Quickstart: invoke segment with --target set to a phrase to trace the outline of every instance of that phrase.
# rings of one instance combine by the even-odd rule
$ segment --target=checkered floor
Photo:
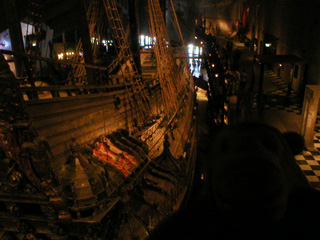
[[[302,113],[302,102],[297,94],[293,91],[292,90],[289,96],[287,93],[287,84],[272,71],[270,70],[266,70],[264,75],[265,81],[271,81],[274,86],[274,89],[270,91],[266,91],[264,94],[265,94],[265,103],[264,108],[266,109],[277,110],[284,110],[284,111],[296,113],[297,115],[301,115]],[[257,93],[254,97],[254,107],[258,106],[257,105]]]
[[[271,91],[265,92],[266,97],[265,100],[265,109],[281,110],[295,113],[301,116],[302,112],[302,102],[298,95],[293,91],[291,91],[291,95],[287,96],[287,84],[272,71],[270,70],[266,70],[264,75],[265,81],[271,81],[275,88]],[[296,158],[298,164],[305,174],[309,181],[312,186],[320,190],[320,117],[318,114],[317,118],[315,130],[314,145],[316,151],[304,151],[301,155],[297,155]],[[254,107],[257,106],[256,99],[255,95],[254,103]]]

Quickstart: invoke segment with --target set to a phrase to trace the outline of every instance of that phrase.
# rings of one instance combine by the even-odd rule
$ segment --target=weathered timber
[[[97,93],[88,95],[78,96],[79,98],[75,99],[71,97],[64,98],[60,97],[52,101],[52,99],[42,99],[26,102],[26,110],[33,121],[33,125],[40,135],[47,139],[51,147],[54,154],[54,159],[53,164],[54,168],[59,168],[65,162],[69,152],[69,144],[72,137],[76,137],[78,142],[92,144],[97,137],[104,134],[108,134],[120,128],[134,127],[134,112],[131,110],[130,103],[124,90],[104,93]],[[156,115],[157,102],[160,98],[160,89],[154,86],[152,97],[149,98],[152,103],[152,112]],[[120,101],[120,105],[116,108],[113,95],[119,96]],[[38,88],[39,91],[52,89],[52,87]],[[137,101],[138,105],[143,103],[141,101]]]

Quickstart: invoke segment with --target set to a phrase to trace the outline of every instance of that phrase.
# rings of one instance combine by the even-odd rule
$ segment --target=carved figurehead
[[[29,129],[24,131],[23,132],[23,142],[21,150],[22,154],[30,163],[36,175],[37,175],[41,182],[46,182],[49,184],[54,182],[55,180],[53,173],[51,164],[53,157],[48,141],[44,137],[39,137],[35,131]]]

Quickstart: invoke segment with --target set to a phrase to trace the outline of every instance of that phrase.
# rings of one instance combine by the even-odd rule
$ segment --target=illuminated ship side
[[[177,210],[187,198],[192,184],[195,166],[196,150],[196,120],[195,95],[193,79],[188,69],[188,64],[182,61],[176,62],[169,40],[158,1],[148,0],[148,7],[152,37],[155,41],[152,50],[144,50],[141,59],[142,73],[136,65],[124,32],[116,4],[113,0],[103,0],[89,6],[87,13],[88,24],[94,24],[93,13],[97,6],[104,10],[113,39],[118,57],[107,67],[92,65],[79,60],[72,62],[54,60],[24,53],[5,52],[28,59],[44,60],[53,64],[71,64],[74,68],[68,85],[51,85],[43,87],[29,86],[22,87],[10,70],[5,60],[1,54],[1,118],[0,133],[1,138],[0,223],[0,239],[145,239],[153,228],[165,217]],[[92,75],[96,77],[99,72],[101,84],[90,85]],[[81,83],[84,78],[86,84]]]

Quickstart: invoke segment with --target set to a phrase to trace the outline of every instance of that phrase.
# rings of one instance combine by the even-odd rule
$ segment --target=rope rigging
[[[29,0],[28,5],[27,33],[26,31],[27,38],[26,47],[27,45],[26,51],[27,49],[28,54],[41,57],[40,41],[41,42],[43,35],[42,24],[43,14],[42,16],[43,8],[43,2],[38,0]],[[29,66],[28,71],[29,69],[28,78],[29,76],[29,81],[33,86],[34,82],[33,78],[35,77],[37,61],[30,61],[30,58],[29,61]],[[43,62],[39,61],[40,73],[42,72],[42,63]],[[29,28],[31,25],[31,33],[29,33]]]
[[[173,50],[170,44],[170,40],[168,35],[160,5],[158,0],[148,0],[149,21],[152,37],[154,40],[154,51],[157,61],[158,68],[158,72],[160,83],[162,90],[162,96],[166,111],[170,115],[176,112],[178,106],[179,100],[179,96],[181,96],[181,92],[186,89],[188,83],[181,78],[182,74],[176,64],[175,61]],[[171,6],[173,9],[173,4]]]
[[[119,64],[125,66],[120,68],[123,77],[127,92],[129,96],[129,104],[131,104],[136,117],[136,126],[147,126],[150,118],[151,113],[151,109],[146,89],[139,74],[131,52],[127,38],[125,34],[121,19],[119,15],[118,10],[116,4],[114,0],[103,0],[104,8],[106,12],[110,30],[111,31],[119,60]]]
[[[102,19],[101,1],[97,0],[88,1],[89,3],[87,10],[86,15],[88,22],[89,34],[92,41],[92,49],[94,58],[97,59],[98,54],[99,50],[99,46],[101,38],[101,33],[104,26]],[[86,83],[86,70],[84,66],[75,66],[72,72],[69,73],[68,77],[68,81],[73,84],[78,83]],[[82,43],[81,39],[79,39],[73,60],[75,62],[84,62],[84,56],[79,54],[82,50]],[[77,78],[77,82],[73,81]]]

